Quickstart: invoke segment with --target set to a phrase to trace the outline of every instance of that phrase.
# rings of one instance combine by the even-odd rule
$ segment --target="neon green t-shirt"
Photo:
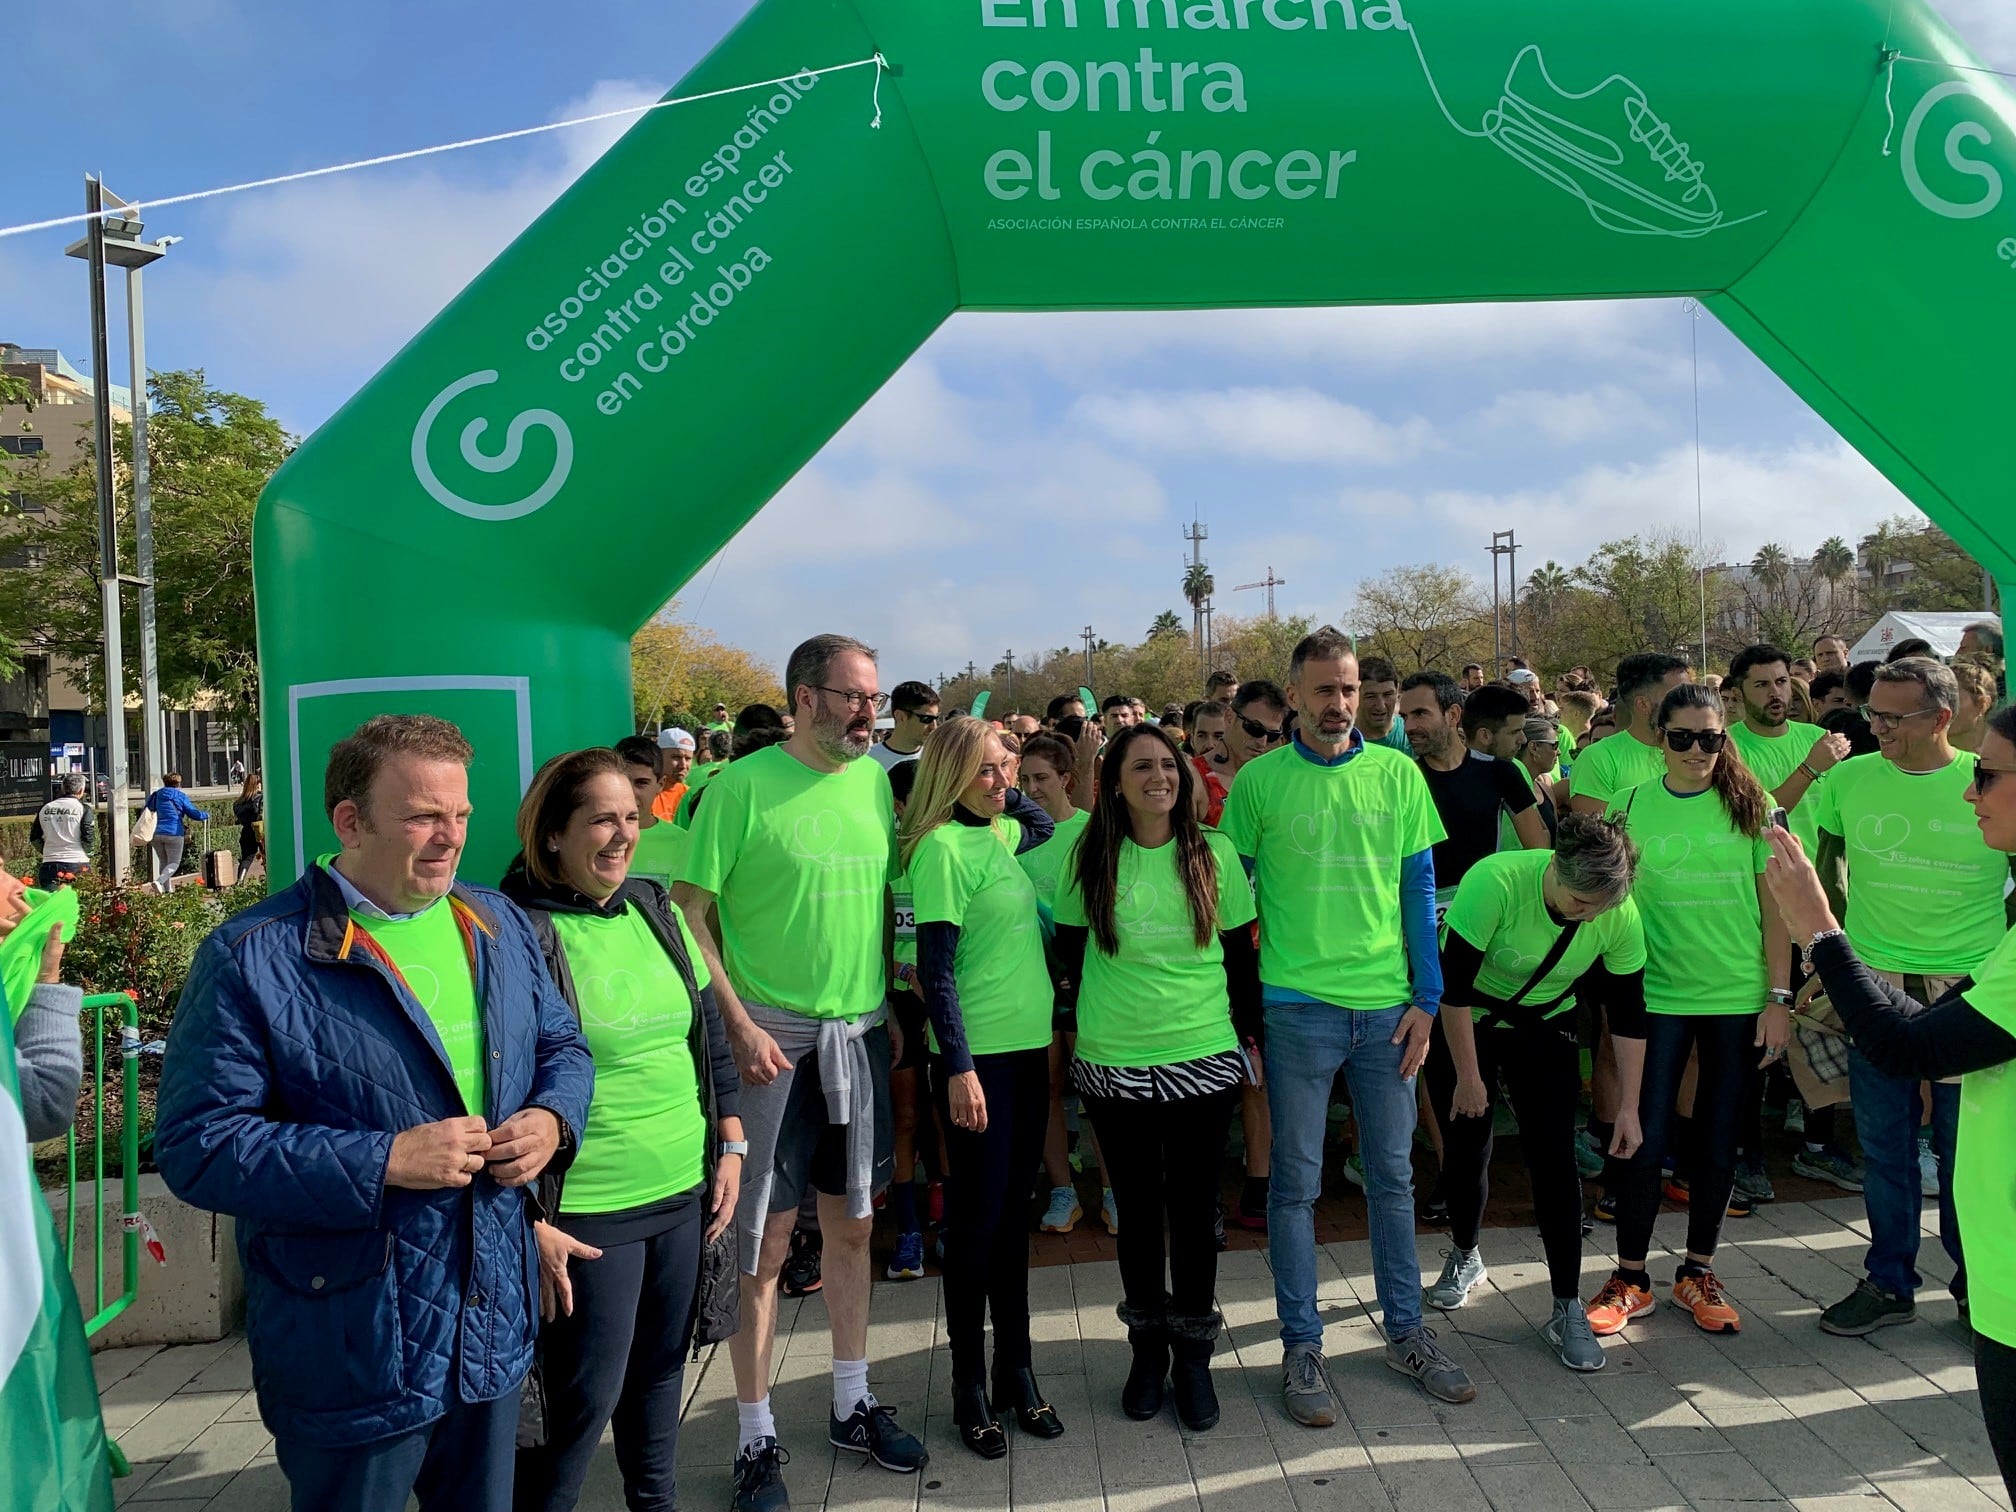
[[[1967,1073],[1962,1079],[1953,1193],[1959,1221],[1968,1237],[1969,1252],[1995,1258],[2016,1251],[2016,1158],[2012,1158],[2011,1131],[2016,1128],[2016,1062]],[[1991,1261],[1967,1273],[1973,1327],[2000,1344],[2016,1346],[2016,1275]],[[1971,1006],[2009,1033],[2016,1031],[2016,933],[2007,933],[1976,973],[1976,982],[1962,994]]]
[[[631,875],[657,882],[669,890],[678,873],[680,865],[691,846],[691,833],[676,824],[662,820],[649,828],[640,830],[630,865]]]
[[[1610,815],[1628,811],[1628,831],[1641,853],[1633,891],[1645,939],[1647,1011],[1675,1015],[1758,1013],[1765,1005],[1769,986],[1756,877],[1764,871],[1769,854],[1767,841],[1738,832],[1713,788],[1685,797],[1670,793],[1662,779],[1639,785],[1611,801]]]
[[[1174,842],[1146,851],[1128,840],[1122,843],[1115,888],[1115,922],[1120,950],[1109,957],[1090,939],[1079,996],[1077,1056],[1093,1064],[1118,1067],[1172,1065],[1237,1048],[1218,932],[1249,924],[1256,916],[1251,887],[1233,844],[1219,831],[1205,830],[1217,871],[1218,895],[1215,928],[1207,945],[1197,946],[1188,899],[1177,870]],[[1058,924],[1085,926],[1088,921],[1074,869],[1059,888],[1056,915]]]
[[[352,909],[350,916],[356,926],[379,944],[395,965],[437,1032],[468,1115],[484,1116],[488,1114],[484,1031],[471,968],[460,927],[445,897],[413,918],[396,921],[373,917]]]
[[[688,789],[676,807],[672,823],[682,828],[690,828],[694,807],[701,791],[728,766],[728,762],[719,762],[695,769],[689,776]]]
[[[1219,828],[1241,856],[1254,858],[1260,930],[1261,975],[1264,985],[1344,1007],[1370,1011],[1389,1009],[1411,999],[1400,899],[1403,860],[1447,838],[1426,782],[1414,762],[1383,746],[1367,744],[1340,765],[1318,765],[1291,743],[1248,762],[1234,784]]]
[[[1767,792],[1774,793],[1796,770],[1828,732],[1819,726],[1788,722],[1777,737],[1758,735],[1745,724],[1739,723],[1730,729],[1731,740]],[[1811,782],[1798,804],[1789,811],[1788,819],[1792,833],[1799,838],[1810,858],[1817,852],[1818,828],[1815,817],[1820,784]]]
[[[887,890],[897,876],[893,800],[885,772],[874,760],[856,759],[835,773],[815,772],[777,745],[735,762],[709,785],[707,801],[693,819],[691,848],[677,878],[718,896],[724,959],[734,990],[743,999],[817,1018],[857,1019],[881,1006],[886,989],[884,953]]]
[[[1574,763],[1570,783],[1571,797],[1612,802],[1639,784],[1663,779],[1667,769],[1663,747],[1645,745],[1627,731],[1619,731],[1586,749]]]
[[[906,870],[892,887],[894,915],[893,960],[914,967],[917,962],[917,936],[915,903],[909,874]]]
[[[1054,910],[1063,875],[1078,840],[1090,818],[1088,811],[1075,810],[1065,820],[1058,822],[1052,835],[1047,841],[1023,853],[1018,859],[1035,888],[1039,910],[1046,934],[1052,932]]]
[[[1045,1047],[1051,1043],[1052,986],[1046,962],[1034,887],[1013,854],[1022,832],[1014,820],[998,819],[985,828],[947,821],[926,834],[913,853],[908,871],[917,923],[951,923],[960,929],[954,961],[954,978],[969,1050],[975,1057]],[[934,1030],[930,1047],[939,1049]]]
[[[578,1153],[566,1176],[561,1209],[569,1213],[606,1213],[642,1206],[689,1190],[703,1179],[706,1129],[688,1036],[695,1008],[675,965],[633,904],[612,920],[584,914],[551,914],[573,978],[582,1029],[595,1066],[594,1090]],[[674,911],[699,988],[712,980],[691,934]]]
[[[51,891],[28,888],[23,895],[30,911],[0,943],[0,985],[4,990],[11,1021],[17,1023],[24,1014],[40,974],[42,956],[53,928],[61,925],[66,945],[76,942],[81,900],[75,888],[67,885]]]
[[[1564,926],[1555,922],[1544,901],[1543,878],[1554,857],[1548,850],[1518,850],[1485,857],[1467,871],[1444,918],[1445,935],[1452,930],[1484,956],[1476,985],[1483,994],[1507,1001],[1520,991],[1555,944]],[[1582,924],[1555,966],[1523,997],[1526,1002],[1543,1003],[1567,991],[1599,958],[1612,973],[1623,975],[1643,969],[1647,963],[1644,935],[1635,901],[1627,898],[1622,904]],[[1573,1011],[1572,995],[1546,1017]],[[1472,1019],[1481,1020],[1486,1010],[1472,1006]]]
[[[1558,755],[1563,761],[1572,760],[1578,747],[1574,733],[1563,720],[1557,724],[1558,742]],[[1557,777],[1559,769],[1557,764],[1556,773]]]
[[[1819,829],[1843,837],[1848,865],[1848,904],[1843,926],[1856,953],[1874,969],[1902,974],[1967,975],[2001,945],[2006,929],[2004,895],[2010,859],[1986,845],[1964,793],[1972,781],[1976,755],[1956,750],[1952,763],[1937,772],[1906,774],[1878,753],[1852,758],[1831,770],[1817,791],[1815,819]]]

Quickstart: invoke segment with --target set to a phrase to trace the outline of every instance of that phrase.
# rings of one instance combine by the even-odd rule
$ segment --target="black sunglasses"
[[[1694,730],[1674,727],[1663,732],[1668,747],[1675,752],[1684,752],[1698,746],[1704,754],[1714,755],[1722,751],[1727,741],[1727,732],[1719,730]]]
[[[1985,797],[1998,780],[2005,776],[2016,775],[2016,768],[1992,767],[1977,762],[1974,769],[1974,784],[1977,794]]]
[[[912,719],[930,726],[935,726],[942,716],[937,713],[928,714],[906,710],[899,712],[904,712]]]
[[[1287,731],[1283,728],[1271,728],[1240,714],[1236,719],[1249,738],[1271,744],[1281,743],[1287,739]]]

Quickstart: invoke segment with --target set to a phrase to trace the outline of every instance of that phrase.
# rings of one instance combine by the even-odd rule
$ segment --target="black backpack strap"
[[[1570,993],[1564,992],[1545,1004],[1529,1004],[1522,1001],[1561,961],[1580,928],[1580,920],[1570,920],[1564,926],[1536,968],[1523,985],[1508,999],[1501,999],[1485,1006],[1484,1028],[1501,1024],[1516,1028],[1509,1016],[1514,1010],[1525,1009],[1537,1010],[1531,1017],[1530,1022],[1537,1022],[1560,1005]]]

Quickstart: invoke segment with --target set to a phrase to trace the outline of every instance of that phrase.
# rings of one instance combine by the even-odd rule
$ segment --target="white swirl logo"
[[[1956,124],[1946,133],[1942,151],[1946,162],[1954,172],[1983,181],[1987,192],[1977,201],[1963,203],[1947,199],[1929,186],[1920,172],[1918,154],[1919,137],[1930,111],[1947,99],[1965,95],[1988,102],[1986,94],[1970,82],[1954,81],[1936,86],[1921,99],[1909,118],[1904,132],[1901,159],[1904,176],[1913,196],[1926,208],[1949,219],[1973,220],[1991,213],[2003,199],[2005,185],[2001,172],[1992,165],[1964,156],[1962,150],[1969,143],[1979,146],[1991,145],[1995,137],[1986,125],[1970,120]]]
[[[550,502],[564,485],[571,470],[574,448],[570,430],[564,420],[550,409],[536,408],[519,413],[509,421],[502,450],[493,455],[481,451],[478,445],[491,423],[481,416],[467,423],[460,436],[460,455],[470,467],[487,474],[501,474],[519,464],[526,430],[541,425],[554,435],[556,453],[550,474],[536,490],[515,502],[496,505],[481,504],[462,497],[442,483],[430,463],[428,450],[431,428],[445,407],[463,392],[499,381],[497,370],[484,370],[468,375],[444,388],[423,411],[412,436],[411,457],[416,477],[428,494],[444,507],[473,520],[507,521],[531,514]]]

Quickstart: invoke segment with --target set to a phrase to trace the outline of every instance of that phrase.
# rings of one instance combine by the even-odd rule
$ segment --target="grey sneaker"
[[[1338,1401],[1328,1375],[1326,1363],[1319,1347],[1313,1344],[1289,1345],[1284,1354],[1284,1403],[1291,1418],[1305,1426],[1332,1427],[1339,1419]]]
[[[1775,1191],[1762,1160],[1752,1155],[1739,1158],[1735,1171],[1734,1191],[1753,1204],[1775,1201]]]
[[[1488,1273],[1482,1261],[1480,1248],[1465,1249],[1454,1247],[1444,1252],[1445,1262],[1440,1278],[1425,1294],[1426,1303],[1440,1310],[1449,1311],[1464,1306],[1471,1291],[1486,1279]]]
[[[1792,1165],[1797,1174],[1832,1184],[1844,1191],[1859,1192],[1863,1190],[1863,1170],[1859,1163],[1830,1146],[1817,1152],[1802,1149],[1795,1154]]]
[[[1543,1336],[1556,1350],[1564,1365],[1577,1372],[1590,1373],[1602,1369],[1606,1362],[1606,1355],[1590,1326],[1583,1303],[1577,1298],[1555,1298],[1551,1318],[1543,1328]]]
[[[1385,1354],[1389,1368],[1411,1376],[1433,1397],[1449,1403],[1467,1403],[1476,1397],[1476,1388],[1464,1370],[1436,1344],[1435,1330],[1423,1325],[1387,1343]]]
[[[1824,1310],[1819,1321],[1822,1331],[1839,1336],[1860,1337],[1887,1326],[1915,1321],[1915,1301],[1889,1292],[1865,1277],[1851,1294]]]

